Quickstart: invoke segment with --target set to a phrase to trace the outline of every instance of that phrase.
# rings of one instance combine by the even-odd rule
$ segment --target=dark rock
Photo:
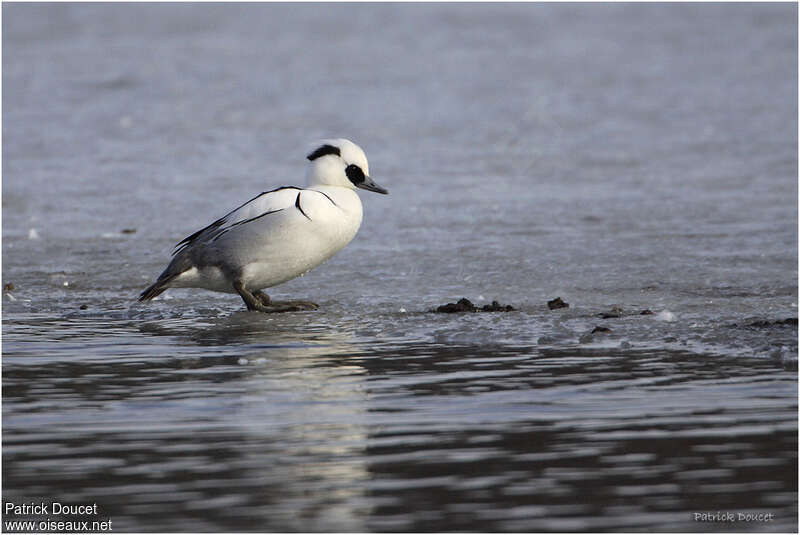
[[[14,290],[15,288],[14,284],[12,283],[6,283],[5,285],[4,283],[3,290],[5,292],[10,292]]]
[[[476,312],[478,309],[472,302],[465,298],[461,298],[457,303],[449,303],[440,306],[436,308],[435,312],[444,313],[473,312]]]
[[[612,331],[610,328],[602,326],[596,326],[591,332],[592,334],[600,332],[601,333],[607,333]]]
[[[640,312],[640,315],[653,315],[653,312],[649,309],[645,309]]]
[[[491,305],[485,305],[482,307],[482,311],[489,312],[506,312],[516,310],[510,305],[502,305],[497,301],[492,301]]]
[[[772,321],[766,320],[759,320],[753,321],[745,325],[748,327],[763,328],[767,328],[775,326],[798,326],[798,318],[787,318],[783,320],[776,320]],[[734,324],[734,327],[738,326]]]
[[[481,308],[479,308],[466,298],[462,298],[456,303],[449,303],[442,305],[431,311],[441,313],[480,312],[506,312],[516,310],[510,305],[503,305],[495,300],[489,305],[485,305]]]
[[[79,308],[81,309],[79,310],[85,310],[89,307],[86,304],[82,304]]]
[[[125,228],[120,231],[123,234],[132,234],[137,232],[137,229],[133,228]]]
[[[610,318],[618,318],[622,316],[623,310],[621,306],[614,304],[609,311],[599,314],[600,317],[605,319]]]
[[[556,297],[556,298],[547,302],[548,308],[552,310],[563,308],[568,308],[569,304],[563,301],[560,297]]]

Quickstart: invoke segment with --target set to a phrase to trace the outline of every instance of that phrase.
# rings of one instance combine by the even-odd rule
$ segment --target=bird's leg
[[[291,311],[312,310],[318,308],[317,304],[309,302],[301,301],[274,302],[270,300],[269,296],[258,290],[251,292],[245,288],[242,282],[237,280],[233,284],[234,289],[242,298],[246,305],[248,310],[253,311],[258,311],[266,313],[293,312]]]
[[[233,282],[233,286],[236,291],[242,298],[248,310],[252,311],[255,310],[259,310],[264,307],[257,298],[252,293],[245,289],[243,283],[237,280]]]

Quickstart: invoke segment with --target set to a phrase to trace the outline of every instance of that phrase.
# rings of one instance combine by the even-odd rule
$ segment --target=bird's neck
[[[359,197],[355,190],[345,187],[326,185],[311,185],[307,188],[313,190],[323,193],[338,207],[350,215],[357,217],[360,221],[362,214],[362,205]]]

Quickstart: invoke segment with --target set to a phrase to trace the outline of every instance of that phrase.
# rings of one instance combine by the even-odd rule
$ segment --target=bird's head
[[[379,186],[370,178],[367,159],[362,149],[354,143],[345,138],[324,140],[319,143],[316,149],[306,157],[309,161],[308,178],[308,185],[323,185],[347,187],[352,189],[359,188],[383,194],[388,194],[387,190]]]

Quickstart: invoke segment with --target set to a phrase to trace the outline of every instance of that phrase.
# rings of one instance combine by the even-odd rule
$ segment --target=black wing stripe
[[[311,218],[306,214],[302,208],[300,202],[300,198],[301,194],[299,191],[295,202],[295,206],[307,219],[311,220]]]
[[[325,193],[317,190],[311,190],[313,191],[317,191],[315,192],[320,193],[326,197],[334,206],[338,207],[338,205],[334,202],[332,198]]]
[[[224,229],[218,234],[212,238],[212,242],[216,240],[232,229],[237,226],[246,224],[252,222],[261,218],[268,215],[283,211],[284,207],[280,209],[265,212],[259,215],[249,219],[237,222],[233,224],[229,227]]]
[[[259,194],[254,197],[248,201],[239,206],[227,214],[222,219],[226,218],[233,213],[250,203],[254,201],[262,196],[272,193],[286,189],[292,189],[299,190],[301,189],[294,186],[282,186],[272,190],[266,191]]]
[[[173,252],[173,256],[182,250],[192,245],[199,238],[206,233],[211,233],[226,223],[230,215],[264,195],[279,191],[286,189],[294,189],[299,191],[301,189],[294,186],[283,186],[267,191],[261,193],[234,209],[224,216],[211,224],[199,230],[177,243]],[[236,223],[229,228],[237,225],[246,223],[277,211],[269,211],[250,219]],[[230,229],[223,229],[211,239],[216,239]]]
[[[191,243],[201,235],[207,231],[210,231],[219,227],[225,223],[225,216],[204,228],[195,232],[178,243],[175,247],[175,252],[184,247],[191,245]]]
[[[252,218],[235,223],[228,228],[233,228],[233,227],[246,224],[261,218],[268,215],[279,212],[284,210],[286,208],[280,208],[282,209],[273,210],[265,212],[259,215]],[[224,229],[227,231],[229,229]]]

